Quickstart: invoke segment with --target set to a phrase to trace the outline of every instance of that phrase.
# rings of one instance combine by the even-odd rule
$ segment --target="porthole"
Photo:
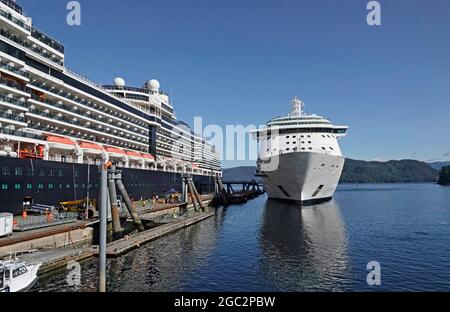
[[[326,148],[324,147],[321,148],[324,150],[326,150]]]
[[[312,150],[312,148],[310,147],[307,149]]]

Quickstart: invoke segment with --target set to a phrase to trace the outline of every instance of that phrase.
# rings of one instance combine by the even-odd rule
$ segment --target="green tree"
[[[438,183],[442,185],[450,185],[450,166],[445,166],[447,167],[443,167],[440,172],[439,182]]]

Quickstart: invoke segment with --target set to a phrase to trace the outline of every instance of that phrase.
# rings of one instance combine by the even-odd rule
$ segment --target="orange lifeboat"
[[[150,162],[154,162],[155,158],[150,154],[142,153],[142,157],[144,160],[145,161]]]
[[[121,158],[126,155],[125,151],[119,148],[113,147],[105,147],[105,151],[110,155],[108,156],[114,157]]]
[[[80,148],[83,149],[83,152],[96,155],[101,154],[103,150],[102,146],[99,145],[94,143],[81,141],[79,144]]]
[[[140,160],[142,158],[142,154],[138,152],[132,151],[127,151],[125,152],[127,156],[131,159]]]
[[[69,138],[56,136],[47,136],[46,141],[50,144],[48,144],[51,149],[67,150],[71,150],[75,149],[75,142]]]

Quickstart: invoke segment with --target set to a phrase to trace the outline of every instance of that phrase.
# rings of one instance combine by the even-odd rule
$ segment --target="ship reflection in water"
[[[261,262],[260,270],[274,283],[274,288],[288,291],[311,290],[341,290],[342,281],[348,272],[347,249],[347,242],[344,223],[338,205],[334,200],[314,206],[310,206],[296,209],[290,204],[268,200],[265,206],[260,242],[264,256]]]

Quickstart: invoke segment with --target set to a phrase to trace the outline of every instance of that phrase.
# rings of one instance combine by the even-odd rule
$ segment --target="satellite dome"
[[[153,79],[148,82],[148,87],[151,91],[158,92],[160,87],[160,84],[158,80],[154,79]]]
[[[125,80],[123,78],[119,77],[118,77],[114,79],[114,85],[118,87],[124,87],[125,85]]]

